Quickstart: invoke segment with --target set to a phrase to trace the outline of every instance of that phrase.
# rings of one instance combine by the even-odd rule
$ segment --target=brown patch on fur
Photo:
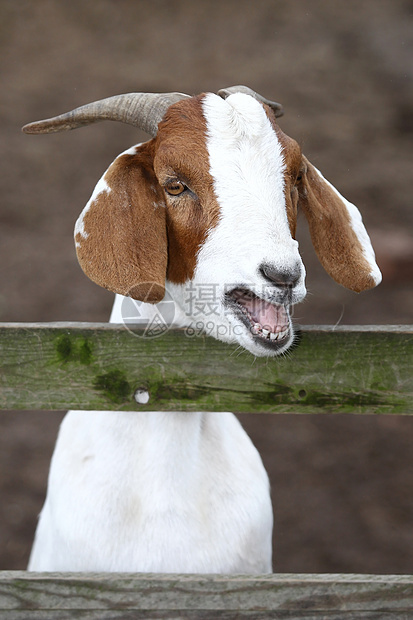
[[[284,191],[288,221],[291,234],[294,239],[296,235],[297,217],[298,196],[297,179],[300,174],[300,169],[302,165],[302,156],[301,149],[297,142],[282,132],[276,120],[274,113],[269,106],[264,105],[266,113],[281,144],[286,168],[284,175],[285,184]]]
[[[318,257],[323,266],[332,278],[340,284],[356,292],[360,292],[375,287],[376,283],[370,274],[371,268],[363,253],[363,248],[351,225],[350,217],[345,204],[327,183],[322,179],[309,161],[303,156],[303,161],[306,167],[303,177],[300,190],[299,204],[307,218],[314,247]]]
[[[104,177],[111,191],[100,193],[84,216],[85,238],[79,232],[76,236],[78,260],[85,273],[96,283],[114,292],[152,303],[156,303],[163,298],[167,261],[167,245],[165,219],[164,196],[158,184],[152,167],[153,153],[153,140],[138,148],[135,155],[127,154],[119,156],[110,167]]]
[[[99,285],[117,293],[152,303],[160,301],[164,296],[165,277],[175,283],[183,283],[192,278],[196,265],[197,254],[208,233],[218,222],[219,208],[213,189],[213,180],[208,170],[208,155],[206,147],[206,128],[201,105],[201,96],[172,105],[159,126],[157,137],[136,149],[136,154],[121,155],[113,163],[103,177],[112,191],[100,193],[82,218],[86,235],[76,234],[78,260],[86,275]],[[168,196],[161,185],[177,177],[190,189],[178,196]]]
[[[308,221],[313,244],[320,262],[334,280],[345,287],[357,292],[372,288],[377,285],[371,275],[371,268],[363,253],[363,248],[351,225],[350,217],[345,204],[333,190],[317,173],[313,166],[302,154],[301,149],[297,142],[282,132],[272,111],[268,106],[263,106],[282,146],[286,168],[285,173],[285,195],[287,214],[291,234],[295,239],[298,206],[301,207]]]
[[[177,197],[166,194],[166,220],[168,240],[168,257],[167,277],[169,281],[180,284],[192,279],[195,269],[198,250],[205,240],[209,230],[217,225],[219,217],[219,206],[214,193],[213,181],[208,169],[209,158],[206,146],[206,126],[201,106],[202,96],[180,102],[170,107],[164,119],[160,124],[156,142],[154,169],[161,185],[168,180],[177,179],[184,183],[189,189]]]
[[[277,125],[276,132],[283,149],[283,152],[286,168],[284,175],[285,185],[284,191],[286,203],[287,216],[292,237],[295,238],[296,234],[298,199],[298,186],[302,164],[302,156],[301,149],[297,142],[282,132]]]

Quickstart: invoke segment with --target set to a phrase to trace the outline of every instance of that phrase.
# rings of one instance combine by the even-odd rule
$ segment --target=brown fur
[[[306,167],[299,190],[299,204],[305,214],[308,221],[313,244],[318,257],[323,266],[333,279],[344,286],[356,292],[360,292],[374,287],[376,283],[370,274],[371,268],[363,254],[362,246],[356,234],[351,226],[350,219],[346,206],[332,189],[318,174],[310,162],[303,156],[303,161]]]
[[[297,217],[297,209],[301,208],[307,219],[314,248],[321,263],[331,277],[340,284],[356,292],[361,292],[377,285],[370,274],[371,268],[364,256],[362,246],[350,223],[350,217],[344,203],[331,188],[317,173],[313,166],[303,155],[297,142],[282,132],[277,123],[273,112],[265,106],[269,118],[282,146],[286,166],[285,177],[285,196],[288,220],[292,236],[295,238]]]
[[[285,174],[285,188],[284,192],[286,205],[287,216],[292,237],[295,238],[296,234],[298,201],[298,182],[302,165],[302,156],[301,149],[297,142],[282,132],[276,121],[274,116],[273,127],[282,146],[284,159],[286,167]]]
[[[219,215],[219,207],[213,191],[213,181],[205,165],[208,160],[205,139],[206,129],[199,98],[193,98],[171,106],[162,122],[156,138],[138,148],[136,155],[122,155],[112,164],[104,177],[112,191],[100,193],[84,217],[85,238],[78,233],[76,237],[78,260],[86,275],[98,284],[114,292],[152,303],[160,301],[164,294],[165,278],[174,283],[183,283],[193,277],[197,253],[209,230],[216,225]],[[162,187],[171,178],[181,180],[190,190],[171,198]]]
[[[174,283],[183,283],[192,278],[196,265],[197,252],[207,236],[208,231],[216,226],[219,216],[219,207],[213,189],[213,180],[207,168],[208,154],[206,147],[206,127],[201,108],[202,96],[183,101],[171,107],[159,127],[159,131],[156,141],[156,153],[154,163],[155,172],[161,184],[169,178],[176,178],[183,182],[190,190],[178,196],[172,197],[166,195],[167,208],[166,217],[169,257],[167,275],[168,280]]]
[[[167,241],[166,236],[164,198],[152,168],[153,152],[153,140],[139,148],[136,155],[125,154],[116,159],[105,175],[105,179],[111,189],[109,193],[101,193],[90,207],[84,218],[84,227],[88,238],[76,235],[78,262],[87,275],[98,284],[114,292],[155,303],[163,299],[167,260]]]

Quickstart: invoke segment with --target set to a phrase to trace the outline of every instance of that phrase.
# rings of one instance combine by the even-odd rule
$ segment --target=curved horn
[[[159,123],[162,119],[167,109],[173,104],[190,96],[182,93],[163,93],[159,94],[149,93],[129,93],[114,96],[87,104],[62,115],[28,124],[21,129],[25,132],[30,134],[51,133],[69,130],[104,120],[113,120],[136,126],[152,136],[156,135]]]
[[[254,91],[248,87],[241,85],[220,89],[217,94],[224,99],[225,99],[232,94],[237,93],[243,93],[249,95],[253,97],[257,100],[269,106],[274,112],[276,117],[281,117],[284,113],[283,108],[281,104],[276,102],[271,101],[265,98]]]

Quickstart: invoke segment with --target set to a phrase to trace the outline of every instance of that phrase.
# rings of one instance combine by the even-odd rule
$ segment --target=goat
[[[61,116],[24,126],[26,133],[44,133],[71,129],[107,118],[140,127],[151,135],[151,139],[120,154],[106,171],[75,225],[76,252],[82,269],[93,281],[117,294],[110,321],[120,323],[125,297],[142,302],[141,311],[148,322],[168,290],[176,306],[174,324],[179,326],[210,325],[209,333],[220,340],[237,343],[256,356],[276,356],[287,350],[295,339],[289,308],[306,297],[305,270],[295,237],[298,206],[307,218],[314,247],[324,268],[339,284],[358,292],[375,286],[382,280],[359,210],[340,195],[302,153],[298,143],[283,133],[276,120],[281,114],[281,106],[242,86],[191,97],[180,93],[122,95],[89,104]],[[51,464],[46,500],[40,516],[28,570],[45,571],[111,571],[229,573],[269,573],[272,569],[272,511],[268,478],[258,452],[233,414],[200,412],[96,412],[69,411],[62,423]],[[195,289],[214,283],[214,313],[192,312],[188,304],[187,283]]]

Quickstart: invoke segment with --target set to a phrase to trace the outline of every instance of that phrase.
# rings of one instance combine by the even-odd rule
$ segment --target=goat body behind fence
[[[121,322],[125,297],[140,303],[140,321],[149,322],[168,294],[174,305],[173,325],[204,331],[225,342],[235,342],[256,356],[276,356],[288,350],[295,338],[289,308],[305,298],[305,270],[295,237],[298,208],[306,215],[315,250],[326,271],[339,283],[357,292],[374,287],[382,279],[358,209],[341,196],[305,157],[297,143],[282,132],[276,120],[282,108],[243,86],[192,97],[177,93],[158,95],[132,94],[113,97],[23,128],[28,134],[65,130],[109,118],[141,127],[153,138],[120,154],[104,174],[75,225],[75,243],[80,266],[93,281],[117,294],[111,322]],[[70,411],[62,423],[51,466],[46,501],[40,517],[29,569],[46,571],[58,570],[253,573],[271,572],[272,512],[268,479],[258,453],[232,413],[131,413]],[[213,301],[195,306],[187,289],[202,297],[206,289],[214,291]]]

